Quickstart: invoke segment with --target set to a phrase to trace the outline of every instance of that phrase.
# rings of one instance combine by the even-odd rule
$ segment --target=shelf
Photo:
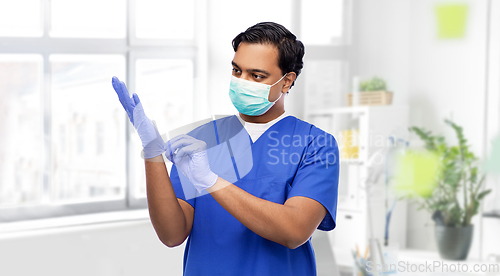
[[[351,164],[355,164],[362,165],[364,162],[364,160],[360,159],[351,159],[347,158],[343,159],[341,158],[340,162],[343,163]]]
[[[483,214],[482,216],[484,217],[499,218],[500,218],[500,211],[498,210],[493,211],[484,213]]]
[[[342,167],[339,177],[337,220],[338,225],[334,231],[329,232],[332,243],[345,255],[338,254],[340,266],[352,266],[353,262],[351,252],[355,245],[363,246],[368,243],[368,238],[372,235],[381,241],[384,237],[386,210],[382,199],[389,194],[385,185],[374,185],[375,189],[370,191],[370,199],[368,203],[368,193],[366,189],[366,180],[370,178],[372,172],[368,166],[368,161],[373,154],[387,146],[386,138],[398,134],[400,129],[406,131],[408,124],[408,108],[404,106],[391,106],[371,106],[337,107],[313,110],[306,114],[306,118],[319,128],[335,136],[338,142],[340,158],[339,162]],[[399,223],[391,223],[391,241],[400,244],[406,244],[406,204],[400,203],[390,219]],[[375,229],[372,234],[369,229]]]
[[[358,106],[356,107],[339,107],[335,108],[321,109],[314,111],[309,112],[308,115],[313,116],[323,116],[329,114],[340,114],[345,113],[343,114],[360,113],[364,113],[368,110],[369,106]]]

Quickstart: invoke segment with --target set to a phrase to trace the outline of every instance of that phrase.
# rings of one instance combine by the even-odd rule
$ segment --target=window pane
[[[123,198],[125,194],[125,123],[126,115],[111,84],[111,78],[115,75],[124,81],[125,71],[125,60],[123,56],[111,55],[94,56],[90,55],[51,55],[50,59],[51,67],[51,108],[52,170],[51,193],[53,201],[78,201],[101,200],[115,198]]]
[[[160,134],[164,134],[168,131],[192,122],[193,118],[193,65],[192,60],[146,59],[138,59],[136,63],[136,91],[140,98],[147,116],[151,119],[155,120]],[[140,149],[136,152],[133,152],[131,157],[134,164],[134,170],[136,173],[131,177],[134,179],[136,195],[137,197],[145,196],[145,185],[144,162],[140,157],[139,153],[142,148],[140,140],[137,134],[131,136],[134,149]]]
[[[30,37],[37,36],[42,36],[41,0],[17,0],[13,1],[0,1],[0,36],[26,36]]]
[[[180,1],[176,0],[136,0],[136,34],[137,38],[164,39],[194,39],[194,0],[184,0]]]
[[[50,36],[55,37],[81,37],[104,38],[124,38],[126,29],[126,1],[120,0],[93,0],[79,1],[57,0],[51,0],[51,25]]]
[[[307,64],[308,68],[305,72],[305,78],[304,78],[307,96],[305,99],[305,109],[308,111],[318,110],[342,105],[343,101],[342,97],[348,89],[347,80],[348,66],[346,62],[335,60],[309,60]]]
[[[296,32],[293,28],[293,0],[287,0],[274,1],[264,0],[255,0],[251,2],[228,0],[219,0],[210,2],[208,13],[212,16],[209,17],[209,27],[213,32],[213,36],[208,38],[211,46],[211,51],[222,51],[227,53],[227,46],[230,49],[232,39],[238,34],[244,31],[249,27],[261,22],[267,22],[269,21],[278,23],[282,25],[292,32]],[[234,54],[229,52],[231,59]]]
[[[302,0],[301,5],[301,38],[303,42],[307,44],[324,45],[332,44],[339,41],[343,34],[343,15],[344,17],[343,8],[343,0]]]
[[[3,113],[0,117],[0,206],[17,206],[42,202],[43,197],[43,159],[44,155],[43,138],[43,117],[41,95],[41,79],[42,57],[37,55],[0,55],[0,99],[0,109]]]

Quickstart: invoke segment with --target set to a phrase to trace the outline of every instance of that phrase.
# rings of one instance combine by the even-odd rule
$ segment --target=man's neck
[[[267,123],[277,118],[282,115],[285,111],[283,106],[280,107],[275,105],[269,110],[265,113],[259,116],[250,116],[240,113],[239,114],[242,119],[246,122],[253,123]]]

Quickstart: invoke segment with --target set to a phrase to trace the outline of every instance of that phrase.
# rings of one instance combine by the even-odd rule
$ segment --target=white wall
[[[456,144],[457,141],[451,129],[443,124],[443,120],[447,117],[463,127],[465,136],[475,153],[481,157],[483,148],[484,122],[485,60],[486,32],[486,1],[461,1],[469,5],[469,10],[465,38],[453,40],[441,40],[437,38],[437,28],[434,10],[435,5],[440,2],[435,0],[411,1],[411,22],[410,31],[411,35],[410,60],[410,84],[409,99],[411,106],[410,120],[413,125],[422,126],[436,133],[444,133],[450,143]],[[414,220],[408,229],[410,238],[408,245],[414,247],[427,247],[434,238],[433,223],[426,227]],[[476,216],[473,247],[470,253],[471,257],[479,256],[479,242],[480,224]],[[409,209],[408,217],[420,217],[417,211]],[[430,241],[425,244],[421,241]]]
[[[107,223],[95,225],[43,230],[38,230],[30,232],[0,235],[0,265],[1,275],[16,276],[36,275],[67,276],[89,276],[128,275],[132,276],[143,275],[182,275],[182,265],[184,245],[174,248],[168,248],[159,241],[149,219],[136,222]]]
[[[353,74],[359,75],[362,80],[376,76],[382,77],[386,80],[389,90],[394,92],[393,104],[398,105],[408,105],[410,55],[409,52],[411,35],[409,31],[410,21],[410,6],[411,0],[358,0],[355,17],[358,25],[354,35],[356,37],[358,50],[356,70]]]
[[[411,42],[410,55],[411,59],[410,76],[410,101],[412,106],[411,119],[414,124],[422,125],[436,132],[441,132],[446,128],[449,136],[453,137],[451,130],[443,125],[443,118],[450,118],[463,127],[465,134],[475,153],[481,154],[483,143],[483,126],[485,62],[486,20],[486,1],[461,1],[469,4],[469,11],[466,32],[464,39],[446,40],[437,40],[437,31],[434,12],[434,5],[439,2],[435,0],[425,0],[423,1],[412,1],[411,8]]]
[[[387,79],[389,87],[395,92],[394,104],[410,104],[410,124],[423,127],[436,133],[444,134],[450,143],[457,143],[456,139],[451,129],[443,124],[445,118],[451,119],[464,128],[464,133],[474,152],[479,156],[483,154],[484,136],[484,112],[486,24],[486,1],[463,0],[458,2],[469,4],[469,10],[465,38],[452,40],[442,40],[437,38],[437,26],[434,9],[435,5],[445,1],[439,0],[420,0],[416,1],[406,0],[359,0],[358,19],[359,23],[357,36],[359,40],[358,70],[360,75],[368,77],[375,74]],[[407,246],[411,248],[430,250],[436,250],[434,238],[434,224],[427,211],[417,211],[415,205],[409,205],[408,218]],[[479,256],[479,236],[481,224],[476,216],[475,221],[475,237],[470,257]],[[415,137],[411,143],[420,144]]]

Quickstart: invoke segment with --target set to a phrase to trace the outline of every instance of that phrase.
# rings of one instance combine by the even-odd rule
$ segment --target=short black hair
[[[235,53],[242,42],[274,45],[277,49],[279,54],[278,57],[278,65],[282,72],[282,75],[289,72],[295,71],[297,78],[303,67],[303,58],[305,51],[303,43],[299,40],[297,40],[296,36],[283,26],[273,22],[262,22],[250,27],[246,31],[239,34],[233,39],[232,44]],[[293,86],[294,82],[290,85]]]

